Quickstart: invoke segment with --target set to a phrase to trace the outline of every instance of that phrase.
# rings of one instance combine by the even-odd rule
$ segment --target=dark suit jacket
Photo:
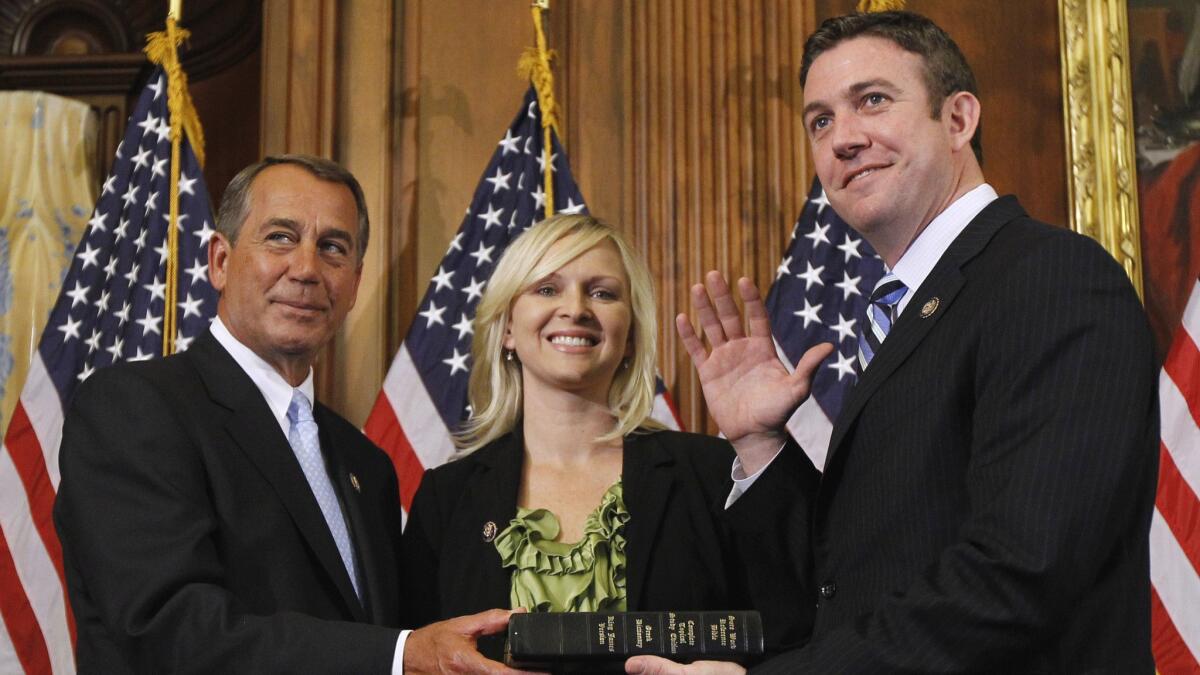
[[[1156,372],[1150,333],[1138,300],[1121,267],[1093,240],[1031,220],[1011,196],[990,204],[954,241],[908,305],[835,420],[827,462],[816,492],[806,489],[816,471],[792,445],[732,509],[730,516],[773,523],[778,537],[805,538],[804,526],[785,504],[811,508],[811,562],[791,556],[798,568],[809,564],[820,595],[812,643],[761,667],[761,673],[1001,672],[1006,673],[1153,673],[1149,642],[1148,531],[1157,473],[1158,423]]]
[[[778,595],[779,587],[757,586],[748,579],[735,540],[723,523],[724,503],[731,487],[729,473],[734,453],[726,441],[701,435],[664,431],[625,438],[622,475],[624,500],[631,517],[625,528],[627,563],[627,605],[629,610],[751,609],[757,596]],[[406,625],[420,626],[436,620],[510,605],[511,570],[503,569],[494,544],[484,534],[485,524],[492,523],[501,531],[516,514],[524,449],[519,434],[510,434],[467,456],[426,472],[414,500],[403,542]],[[764,612],[764,628],[772,645],[794,644],[810,630],[811,613],[806,608],[771,602]],[[493,657],[500,654],[503,640],[481,640],[480,650]]]
[[[81,673],[168,672],[390,672],[399,625],[398,541],[400,515],[395,474],[388,459],[347,422],[320,404],[314,407],[324,453],[356,547],[366,607],[357,599],[319,507],[287,441],[255,384],[208,332],[185,353],[156,361],[119,365],[98,371],[79,387],[66,416],[60,458],[62,477],[54,517],[63,546],[69,593],[78,629],[77,657]]]

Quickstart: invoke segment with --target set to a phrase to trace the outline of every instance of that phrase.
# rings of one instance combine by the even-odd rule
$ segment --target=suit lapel
[[[842,442],[863,408],[877,390],[905,361],[949,309],[965,283],[962,267],[982,251],[1001,226],[1015,218],[1027,215],[1013,196],[1005,196],[994,201],[982,210],[950,245],[921,286],[916,291],[866,370],[852,390],[836,420],[831,436],[825,471],[833,466],[833,460],[842,450]],[[937,299],[935,310],[927,316],[922,316],[924,308],[933,298]]]
[[[465,493],[477,495],[475,509],[469,513],[465,526],[472,546],[482,538],[491,547],[486,558],[489,562],[476,568],[478,580],[462,580],[466,583],[478,583],[477,590],[491,600],[489,606],[506,607],[510,606],[511,570],[501,567],[499,555],[484,532],[490,523],[496,527],[492,534],[504,530],[516,515],[524,456],[523,438],[519,424],[511,434],[497,440],[494,445],[478,452],[477,459],[485,468],[466,489]]]
[[[627,578],[627,605],[630,611],[640,607],[644,581],[667,501],[674,488],[671,467],[674,459],[659,442],[655,434],[629,436],[624,441],[622,476],[624,501],[630,517],[626,527]]]
[[[316,557],[337,587],[350,613],[359,620],[365,620],[365,614],[357,598],[324,518],[289,443],[282,433],[258,388],[210,333],[205,333],[187,352],[213,400],[232,412],[225,428],[234,443],[249,457],[272,487]]]

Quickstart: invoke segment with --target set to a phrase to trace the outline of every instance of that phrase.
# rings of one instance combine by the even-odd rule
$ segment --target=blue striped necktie
[[[869,299],[867,310],[868,323],[859,334],[859,350],[858,355],[860,371],[864,372],[890,330],[897,315],[897,306],[909,288],[894,274],[888,273],[878,281]]]

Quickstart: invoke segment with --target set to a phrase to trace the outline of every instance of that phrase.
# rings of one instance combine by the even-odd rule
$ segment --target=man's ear
[[[981,103],[974,94],[964,91],[959,91],[949,96],[943,104],[943,117],[950,135],[952,149],[957,151],[969,146],[979,124],[981,112]]]
[[[233,246],[222,232],[215,232],[210,239],[208,249],[208,271],[211,284],[219,293],[223,292],[227,279],[227,266]]]

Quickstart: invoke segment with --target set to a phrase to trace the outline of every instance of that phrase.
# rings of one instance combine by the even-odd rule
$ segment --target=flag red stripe
[[[1171,454],[1165,444],[1160,443],[1160,471],[1158,487],[1156,495],[1156,506],[1193,568],[1200,572],[1200,501],[1180,473]]]
[[[67,589],[63,565],[62,549],[53,524],[53,508],[55,493],[47,472],[41,445],[23,406],[19,401],[11,419],[9,428],[4,442],[25,488],[34,524],[52,561],[63,592],[63,598],[67,598]],[[64,603],[66,610],[66,620],[73,645],[77,634],[69,603]]]
[[[1164,364],[1164,369],[1178,388],[1187,402],[1188,408],[1194,421],[1200,426],[1200,351],[1188,332],[1181,326],[1176,332],[1167,358]]]
[[[36,674],[43,674],[49,675],[52,671],[49,655],[41,628],[16,571],[7,540],[2,530],[0,530],[0,615],[14,647],[18,658],[27,675]]]
[[[667,405],[680,431],[686,431],[680,414],[672,396],[670,394],[669,390],[665,390],[661,396]]]
[[[1151,588],[1152,649],[1156,670],[1163,675],[1200,675],[1200,667],[1170,618],[1156,590]]]
[[[424,472],[424,468],[404,433],[392,406],[385,393],[381,390],[375,405],[368,418],[363,432],[386,452],[391,459],[397,473],[401,503],[406,513],[410,508],[416,491]]]

